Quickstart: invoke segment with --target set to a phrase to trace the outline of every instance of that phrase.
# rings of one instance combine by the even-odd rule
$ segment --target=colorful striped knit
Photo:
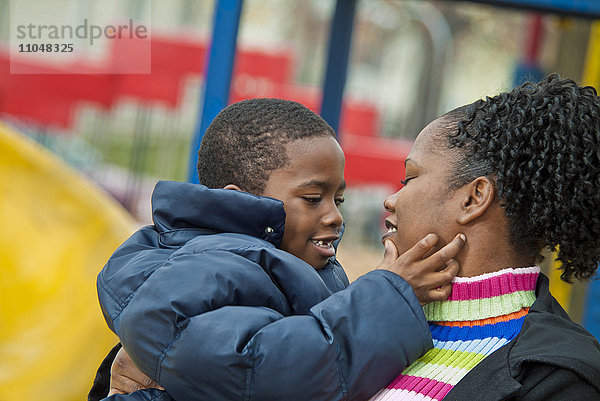
[[[525,268],[507,269],[470,278],[456,277],[452,285],[452,295],[445,301],[432,303],[424,307],[425,315],[430,324],[434,348],[405,369],[397,378],[371,398],[372,401],[411,400],[442,400],[459,381],[484,358],[513,339],[520,331],[524,318],[535,299],[535,287],[539,272],[539,266]]]

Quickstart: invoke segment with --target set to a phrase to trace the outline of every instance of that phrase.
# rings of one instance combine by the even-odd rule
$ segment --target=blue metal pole
[[[600,2],[597,0],[466,0],[470,1],[483,3],[500,6],[505,6],[544,12],[548,12],[557,13],[563,15],[572,15],[587,18],[600,18]]]
[[[348,62],[350,53],[354,18],[357,0],[337,0],[335,11],[330,33],[326,70],[323,88],[323,96],[321,108],[321,115],[337,133],[339,139],[340,135],[339,130],[339,124],[342,105],[344,87],[346,82]]]
[[[587,286],[586,297],[582,322],[583,326],[599,340],[600,340],[600,277],[599,279],[590,281]]]
[[[543,17],[538,12],[529,17],[528,25],[529,29],[527,41],[524,53],[521,60],[515,68],[513,84],[515,86],[521,85],[527,81],[534,82],[538,82],[542,80],[545,75],[539,64],[539,54],[544,30],[543,25]]]
[[[243,0],[218,0],[215,6],[213,25],[213,32],[204,84],[204,95],[200,119],[191,146],[188,173],[188,182],[199,183],[197,168],[197,155],[204,133],[212,121],[221,110],[227,106],[228,102],[236,48],[237,36],[241,13]]]

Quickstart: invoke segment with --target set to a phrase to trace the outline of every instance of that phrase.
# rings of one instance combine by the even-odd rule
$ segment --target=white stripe
[[[489,278],[502,275],[508,273],[514,274],[516,275],[521,274],[540,273],[540,266],[530,266],[532,267],[520,268],[508,268],[497,271],[496,272],[488,273],[472,277],[458,277],[458,276],[453,279],[453,282],[458,283],[464,283],[475,282],[485,280]]]
[[[376,395],[369,399],[369,401],[393,401],[397,400],[408,401],[433,401],[434,399],[430,397],[411,391],[404,390],[398,389],[388,389],[386,388],[377,393]]]
[[[453,351],[472,352],[488,355],[509,342],[506,338],[493,337],[489,338],[466,341],[461,340],[453,341],[445,341],[433,340],[434,348]],[[482,349],[478,348],[483,341],[484,348]]]

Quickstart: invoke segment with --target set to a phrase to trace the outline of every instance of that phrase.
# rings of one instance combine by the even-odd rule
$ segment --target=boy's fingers
[[[387,238],[384,242],[385,251],[384,252],[384,260],[391,262],[395,261],[398,257],[398,252],[396,247],[392,240],[388,239]]]
[[[438,242],[439,238],[436,234],[431,233],[427,235],[416,243],[416,244],[403,254],[410,260],[421,260],[435,245]]]
[[[428,294],[428,301],[431,302],[441,301],[445,300],[450,296],[451,292],[451,284],[446,284],[446,285],[430,290]]]
[[[454,239],[431,256],[426,259],[433,263],[432,267],[438,268],[445,265],[448,261],[452,259],[464,245],[467,237],[462,234],[458,234]]]
[[[390,268],[394,262],[398,257],[398,252],[396,247],[394,243],[389,238],[384,241],[384,248],[385,246],[383,261],[378,265],[377,269],[390,269]]]
[[[451,280],[457,275],[460,268],[459,262],[454,259],[451,259],[448,263],[447,261],[447,267],[443,271],[447,273],[451,276],[450,280]]]
[[[442,270],[430,273],[429,272],[427,283],[427,288],[436,288],[445,286],[450,285],[452,281],[458,272],[459,268],[459,264],[456,260],[452,259],[446,263],[446,267]]]

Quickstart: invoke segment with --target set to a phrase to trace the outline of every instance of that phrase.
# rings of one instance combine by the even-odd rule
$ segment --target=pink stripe
[[[529,274],[521,274],[517,275],[511,274],[505,274],[491,278],[483,282],[463,282],[453,283],[452,292],[448,300],[458,301],[461,300],[470,300],[488,298],[504,295],[520,291],[530,291],[535,289],[538,273],[531,273]]]
[[[438,394],[436,395],[436,399],[438,400],[442,400],[450,391],[453,387],[453,386],[449,384],[445,384]]]
[[[401,374],[393,381],[386,387],[392,389],[405,389],[412,390],[417,381],[423,380],[427,380],[421,377],[408,375],[403,375]]]
[[[423,380],[428,380],[421,377],[416,376],[404,375],[399,375],[393,382],[388,385],[388,388],[413,390],[417,385],[418,387],[419,382]]]
[[[453,387],[453,385],[439,381],[416,376],[405,375],[401,375],[386,387],[389,389],[395,389],[413,391],[437,400],[442,400]]]
[[[398,386],[401,379],[406,376],[400,375],[399,375],[386,387],[390,389],[399,388],[396,386]]]
[[[428,391],[422,393],[434,399],[439,400],[443,399],[446,394],[453,388],[453,385],[439,381],[431,380],[432,385]]]

